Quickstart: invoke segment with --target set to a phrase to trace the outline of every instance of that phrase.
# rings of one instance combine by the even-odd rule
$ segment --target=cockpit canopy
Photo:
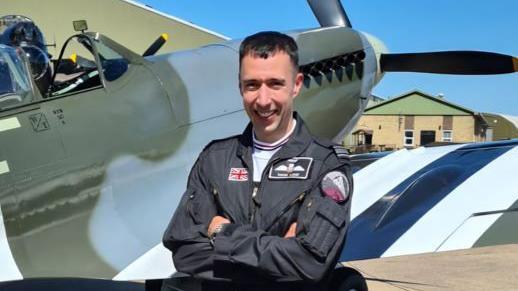
[[[8,15],[0,18],[0,44],[1,44],[22,49],[29,64],[30,70],[32,77],[41,93],[45,93],[48,89],[50,85],[51,73],[50,56],[47,51],[43,34],[41,31],[31,19],[20,15]]]
[[[9,15],[0,17],[0,43],[12,46],[32,45],[37,47],[47,53],[44,36],[40,29],[35,24],[30,18],[19,15]]]
[[[119,80],[129,69],[131,64],[141,64],[146,61],[140,56],[132,52],[108,38],[98,33],[84,32],[70,36],[64,43],[57,58],[51,60],[52,56],[48,54],[43,34],[31,19],[17,15],[0,16],[0,111],[56,98],[104,88]]]
[[[25,101],[26,96],[30,95],[31,89],[30,81],[28,78],[29,74],[28,69],[24,60],[24,51],[19,48],[15,48],[0,44],[0,108],[4,108],[19,104]]]

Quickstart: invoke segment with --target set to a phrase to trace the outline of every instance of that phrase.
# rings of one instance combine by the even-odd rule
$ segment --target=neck
[[[275,136],[266,137],[258,135],[254,130],[254,139],[257,141],[264,143],[271,144],[275,144],[280,141],[285,139],[290,136],[293,132],[296,125],[296,122],[294,118],[291,118],[286,128],[284,129],[282,134],[279,134]]]

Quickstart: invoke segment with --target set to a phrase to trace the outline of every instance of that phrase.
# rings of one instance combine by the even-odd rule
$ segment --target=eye
[[[258,82],[245,82],[243,88],[243,90],[248,91],[254,91],[259,89],[260,85]]]
[[[285,86],[285,82],[283,80],[273,79],[268,82],[268,87],[272,88],[273,89],[278,90],[284,87]]]

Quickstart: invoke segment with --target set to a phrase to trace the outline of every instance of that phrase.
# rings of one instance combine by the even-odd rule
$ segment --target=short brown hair
[[[298,69],[298,47],[293,38],[283,33],[272,31],[263,31],[246,37],[241,43],[239,53],[239,67],[241,68],[242,59],[247,55],[251,54],[255,57],[258,57],[266,59],[271,56],[280,51],[288,54],[296,72]]]

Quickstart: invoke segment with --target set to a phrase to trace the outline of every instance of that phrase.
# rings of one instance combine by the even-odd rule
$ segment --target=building
[[[352,152],[364,152],[386,150],[393,150],[403,148],[413,148],[435,142],[459,143],[485,141],[488,125],[481,114],[447,101],[441,97],[437,97],[418,91],[412,91],[367,108],[352,133],[353,143],[349,147]]]
[[[357,138],[356,134],[354,137],[351,133],[349,133],[343,138],[343,142],[344,146],[349,147],[353,147],[357,145]],[[370,98],[368,101],[366,108],[370,108],[387,100],[383,98],[372,94],[371,94]]]
[[[484,118],[490,127],[487,133],[488,140],[500,140],[518,138],[518,117],[501,114],[487,113],[482,113]]]

